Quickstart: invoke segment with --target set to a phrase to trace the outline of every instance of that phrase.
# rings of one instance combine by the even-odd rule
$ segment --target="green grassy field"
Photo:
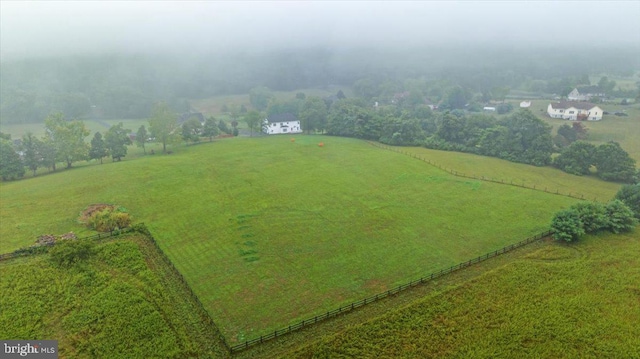
[[[640,164],[640,104],[636,104],[624,106],[614,103],[597,104],[605,111],[611,112],[609,115],[605,115],[601,121],[586,121],[582,123],[589,129],[587,141],[591,142],[597,145],[612,140],[620,143],[622,147],[626,151]],[[553,136],[557,133],[557,128],[564,124],[571,124],[571,122],[566,120],[549,118],[546,112],[550,100],[532,100],[531,111],[553,127]],[[618,111],[626,111],[629,116],[617,116],[612,114]],[[515,102],[514,106],[519,106]]]
[[[434,150],[418,147],[394,147],[384,146],[394,151],[400,151],[417,156],[422,159],[429,160],[434,164],[472,177],[485,178],[506,183],[511,183],[541,190],[570,195],[575,197],[606,202],[614,197],[621,185],[601,180],[594,176],[580,177],[563,172],[551,167],[534,167],[524,164],[515,163],[496,158],[456,152]]]
[[[202,319],[203,313],[190,297],[175,275],[161,259],[149,241],[139,235],[129,235],[116,240],[95,244],[92,258],[71,268],[60,268],[50,262],[49,253],[13,259],[0,262],[0,338],[7,339],[54,339],[59,341],[60,358],[138,358],[161,357],[169,358],[202,357],[226,357],[226,351],[217,339],[217,332]]]
[[[360,324],[343,327],[340,331],[309,344],[295,337],[289,339],[295,344],[275,343],[269,347],[246,353],[244,357],[321,358],[442,358],[636,358],[640,357],[640,307],[637,300],[640,294],[640,230],[623,235],[604,234],[588,237],[585,241],[569,245],[555,242],[541,242],[480,265],[477,271],[482,273],[470,279],[464,277],[469,273],[457,273],[441,283],[418,290],[424,296],[403,308],[396,309],[369,321],[362,318]],[[340,327],[340,318],[333,325]],[[473,272],[471,268],[462,272]]]
[[[320,136],[296,136],[295,143],[287,136],[256,138],[236,138],[181,148],[173,154],[150,156],[144,159],[79,168],[59,174],[0,184],[0,253],[31,244],[39,234],[73,232],[89,234],[76,220],[79,212],[90,203],[115,203],[126,207],[137,221],[146,223],[163,248],[196,292],[231,343],[251,338],[287,324],[385,290],[406,281],[491,251],[547,229],[554,212],[575,203],[573,199],[520,188],[455,177],[408,156],[377,148],[358,140]],[[578,183],[600,183],[591,178],[574,177]],[[524,166],[520,170],[535,173],[541,168]],[[494,163],[496,169],[514,164],[503,161]]]

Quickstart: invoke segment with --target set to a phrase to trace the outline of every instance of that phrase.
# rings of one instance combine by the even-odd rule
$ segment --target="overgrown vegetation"
[[[84,224],[88,227],[99,232],[110,232],[127,228],[131,225],[131,219],[129,214],[125,208],[121,206],[106,204],[96,204],[89,206],[83,211],[78,219],[79,222]]]
[[[309,343],[309,339],[296,341],[301,348],[285,342],[271,351],[271,357],[292,358],[327,358],[380,357],[398,358],[481,357],[635,357],[640,349],[640,308],[637,304],[640,279],[640,234],[636,231],[628,234],[614,235],[607,233],[587,237],[577,247],[560,242],[546,242],[526,247],[496,267],[479,269],[483,274],[472,280],[442,283],[408,306],[392,310],[378,318],[353,325],[343,325],[344,329],[334,334],[322,336],[315,342]],[[246,357],[260,357],[258,351]]]
[[[0,292],[0,307],[8,309],[0,311],[0,338],[29,339],[53,338],[59,341],[60,357],[94,358],[99,357],[119,358],[148,357],[227,357],[225,350],[217,340],[217,333],[201,318],[202,312],[190,299],[187,291],[150,245],[147,239],[136,235],[102,243],[92,243],[88,241],[66,241],[49,249],[49,253],[14,259],[0,262]]]

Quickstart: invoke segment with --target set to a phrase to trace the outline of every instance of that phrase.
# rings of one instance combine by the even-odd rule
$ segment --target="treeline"
[[[113,162],[120,161],[127,155],[129,147],[134,144],[147,154],[146,147],[147,143],[154,142],[162,145],[163,152],[168,153],[167,146],[180,143],[191,144],[199,142],[204,138],[212,139],[220,135],[238,136],[238,123],[235,119],[230,123],[210,117],[202,120],[197,117],[180,118],[168,104],[160,102],[154,105],[150,114],[148,127],[142,125],[135,131],[125,128],[122,122],[112,126],[103,134],[98,130],[88,143],[87,138],[90,134],[82,120],[69,120],[61,113],[52,114],[44,120],[45,134],[41,139],[27,132],[21,139],[12,139],[11,135],[0,133],[0,178],[4,181],[22,179],[28,169],[35,176],[39,168],[47,168],[51,171],[56,171],[58,163],[62,163],[69,169],[75,162],[97,160],[102,164],[105,157],[111,157]],[[259,131],[264,117],[257,110],[244,112],[241,117],[252,131]]]
[[[511,114],[501,118],[485,113],[477,113],[467,110],[455,109],[450,111],[439,109],[435,111],[418,98],[413,102],[410,97],[401,98],[393,104],[375,106],[363,98],[347,98],[340,92],[324,99],[299,93],[294,98],[277,100],[266,87],[251,89],[251,105],[265,110],[267,115],[290,112],[301,120],[302,127],[307,133],[314,132],[326,133],[330,135],[359,138],[377,141],[390,145],[409,146],[422,146],[434,149],[472,153],[480,155],[502,158],[510,161],[540,166],[552,165],[568,173],[579,175],[595,174],[604,180],[631,183],[638,181],[638,173],[635,167],[635,161],[615,141],[596,146],[581,140],[587,139],[587,129],[579,122],[561,125],[554,137],[551,127],[526,108],[514,113],[510,107],[504,111]],[[559,152],[559,156],[552,160],[552,154]]]
[[[276,51],[257,53],[246,52],[199,55],[185,53],[174,55],[138,55],[84,56],[5,61],[0,62],[0,120],[5,123],[38,123],[50,113],[61,112],[70,118],[145,118],[157,101],[166,101],[176,112],[186,112],[190,109],[189,100],[222,95],[247,93],[253,87],[264,86],[280,92],[312,87],[323,88],[332,85],[353,86],[357,97],[384,102],[396,101],[399,94],[414,102],[423,97],[452,109],[468,104],[477,109],[478,105],[491,99],[501,101],[513,90],[564,95],[575,86],[590,85],[588,74],[605,73],[623,76],[633,76],[637,49],[615,49],[599,52],[597,57],[591,56],[590,49],[568,51],[537,49],[516,51],[497,48],[475,48],[431,47],[427,49],[412,49],[389,51],[382,49],[337,49],[315,48]],[[638,93],[636,88],[617,93],[634,99]],[[612,88],[609,80],[601,83]],[[473,61],[469,61],[469,53],[474,53]]]

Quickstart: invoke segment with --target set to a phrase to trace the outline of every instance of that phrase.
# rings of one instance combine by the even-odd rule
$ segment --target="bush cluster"
[[[616,234],[632,230],[638,222],[634,216],[634,212],[620,200],[615,199],[606,204],[595,202],[582,202],[556,213],[552,222],[552,229],[555,233],[554,236],[556,240],[563,240],[568,242],[577,241],[583,234],[595,233],[604,230],[610,231]]]
[[[131,225],[131,219],[129,214],[125,208],[120,206],[105,204],[99,204],[87,207],[80,216],[79,221],[90,228],[100,232],[110,232],[127,228]]]
[[[88,259],[94,253],[93,243],[87,240],[68,240],[59,243],[49,250],[50,260],[56,267],[67,268]]]

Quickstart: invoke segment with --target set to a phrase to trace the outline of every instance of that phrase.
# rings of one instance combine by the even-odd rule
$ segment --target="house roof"
[[[294,114],[290,113],[282,113],[280,114],[275,114],[268,117],[267,120],[270,123],[286,122],[293,121],[298,121],[298,120]]]
[[[582,93],[591,94],[601,94],[602,92],[599,87],[594,85],[589,85],[591,86],[586,86],[580,87],[579,91]]]
[[[585,102],[564,101],[560,101],[562,102],[551,103],[552,108],[557,109],[567,109],[571,107],[573,107],[577,109],[585,110],[589,110],[597,106],[597,105],[591,103]]]

